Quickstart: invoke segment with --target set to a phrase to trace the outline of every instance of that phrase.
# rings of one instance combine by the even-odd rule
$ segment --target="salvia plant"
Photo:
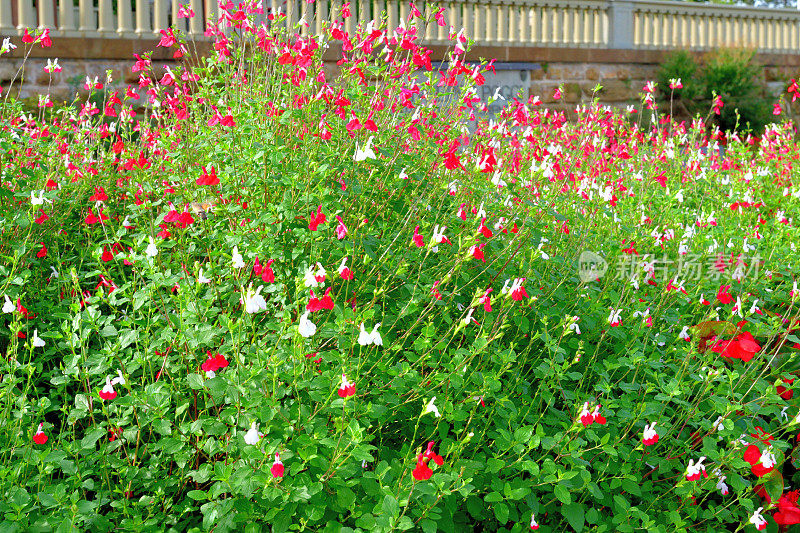
[[[508,99],[499,115],[489,117],[477,93],[494,66],[464,60],[470,44],[463,30],[451,29],[452,46],[439,70],[419,40],[423,24],[447,24],[441,11],[427,21],[414,7],[396,29],[379,20],[349,32],[347,5],[314,37],[303,26],[283,31],[281,13],[263,13],[258,3],[227,4],[219,24],[209,28],[211,52],[200,56],[176,29],[163,30],[160,45],[186,61],[156,70],[147,54],[136,57],[139,85],[111,92],[102,80],[86,79],[86,103],[28,113],[9,98],[0,110],[0,290],[2,346],[0,365],[0,507],[3,531],[394,531],[671,531],[772,530],[800,522],[797,500],[800,404],[793,394],[798,372],[798,151],[791,122],[770,125],[761,136],[729,135],[723,148],[701,118],[682,125],[657,114],[650,83],[643,101],[657,119],[645,128],[634,115],[591,104],[568,114],[543,110],[536,99]],[[29,32],[24,47],[46,46],[46,33]]]

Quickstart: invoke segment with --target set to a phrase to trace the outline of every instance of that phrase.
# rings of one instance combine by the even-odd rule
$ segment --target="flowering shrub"
[[[594,105],[568,116],[539,109],[537,100],[508,102],[499,117],[484,118],[475,87],[485,82],[492,63],[466,64],[467,37],[453,29],[449,62],[437,73],[420,39],[422,25],[444,23],[442,11],[426,22],[415,8],[397,29],[373,23],[350,34],[346,7],[317,38],[279,31],[270,12],[266,25],[254,23],[258,4],[227,6],[209,57],[157,73],[146,56],[137,57],[138,86],[105,98],[103,105],[32,117],[10,104],[1,109],[3,357],[0,363],[0,441],[3,526],[25,529],[160,529],[377,531],[402,530],[607,531],[762,528],[797,521],[796,466],[800,404],[791,394],[798,365],[797,207],[800,190],[794,183],[798,154],[789,123],[770,126],[760,140],[731,138],[723,155],[701,121],[639,129],[617,112]],[[191,48],[175,30],[164,31],[161,43],[180,57]],[[338,75],[323,67],[322,54],[336,51]]]

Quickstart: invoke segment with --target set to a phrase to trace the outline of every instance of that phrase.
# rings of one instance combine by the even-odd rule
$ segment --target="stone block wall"
[[[646,82],[655,79],[660,64],[668,52],[649,50],[625,50],[515,47],[511,46],[483,46],[471,50],[466,60],[476,61],[482,58],[496,58],[498,62],[511,62],[537,66],[529,71],[529,95],[538,95],[546,107],[556,110],[572,111],[579,104],[592,102],[594,88],[599,84],[603,88],[597,95],[602,103],[618,107],[640,104],[640,94]],[[23,64],[21,47],[0,61],[0,84],[6,93],[10,80],[16,79],[16,94],[26,99],[49,92],[54,101],[72,101],[76,95],[85,97],[84,82],[86,77],[95,78],[105,84],[107,71],[111,71],[112,84],[108,87],[123,89],[128,84],[135,84],[140,76],[130,70],[134,63],[134,54],[154,49],[153,61],[158,76],[165,65],[175,64],[164,48],[156,49],[156,41],[138,40],[104,39],[105,43],[72,38],[55,40],[53,48],[34,48],[25,62],[23,84],[19,85],[20,69]],[[764,79],[770,91],[777,96],[785,89],[786,80],[800,75],[800,55],[760,54],[756,58],[764,67]],[[48,57],[58,59],[63,71],[51,75],[43,71]],[[342,54],[334,45],[325,58],[330,71],[337,71],[335,62]],[[440,61],[449,48],[433,45],[433,58]],[[552,97],[559,86],[563,89],[562,98],[557,101]],[[198,43],[201,51],[208,48],[207,43]]]

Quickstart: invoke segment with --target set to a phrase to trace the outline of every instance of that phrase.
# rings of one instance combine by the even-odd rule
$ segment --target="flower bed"
[[[256,5],[228,8],[211,57],[156,75],[146,57],[136,58],[140,84],[121,93],[103,93],[100,81],[86,80],[103,102],[25,116],[13,102],[1,107],[3,354],[0,364],[0,442],[3,524],[33,531],[69,527],[88,530],[143,529],[386,531],[394,530],[583,531],[767,528],[800,522],[794,491],[800,406],[793,390],[798,361],[797,149],[791,123],[771,125],[761,138],[731,135],[723,155],[703,122],[637,127],[637,116],[591,105],[577,110],[573,121],[530,102],[508,101],[500,116],[482,120],[475,92],[492,66],[464,64],[465,36],[452,31],[454,46],[446,71],[434,72],[416,31],[417,12],[395,30],[376,25],[346,34],[341,17],[317,39],[289,35],[253,22]],[[330,41],[342,41],[341,75],[331,80],[320,56]],[[169,29],[160,44],[184,54],[192,47]],[[446,89],[460,92],[444,106],[435,101]]]

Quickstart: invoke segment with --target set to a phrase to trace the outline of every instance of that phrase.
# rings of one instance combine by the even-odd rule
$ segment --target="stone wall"
[[[594,88],[599,84],[604,88],[598,93],[601,103],[621,107],[640,104],[640,94],[645,83],[654,79],[666,52],[650,50],[641,51],[574,48],[540,48],[501,46],[490,47],[473,48],[466,59],[475,61],[483,57],[494,57],[499,62],[527,65],[530,95],[538,95],[547,107],[558,110],[572,111],[577,104],[588,103],[592,100]],[[112,87],[124,89],[126,84],[136,83],[140,75],[131,71],[134,53],[156,50],[153,56],[157,71],[163,70],[164,65],[175,64],[164,48],[156,49],[156,41],[107,39],[105,43],[82,39],[59,39],[48,49],[34,48],[25,62],[24,82],[21,86],[17,83],[15,92],[25,99],[49,92],[54,101],[72,101],[76,95],[86,95],[83,87],[86,76],[106,83],[106,71],[111,70]],[[776,95],[785,89],[785,81],[800,74],[800,55],[760,54],[756,58],[764,67],[764,78],[771,92]],[[6,93],[11,78],[19,79],[19,71],[23,61],[20,47],[0,62],[0,84]],[[63,70],[51,76],[43,71],[48,57],[57,57]],[[330,68],[335,71],[335,60],[342,56],[334,46],[325,57]],[[433,46],[433,58],[440,60],[448,49],[440,46]],[[559,85],[564,89],[562,99],[556,102],[552,96]],[[198,43],[198,50],[208,49],[207,43]]]

